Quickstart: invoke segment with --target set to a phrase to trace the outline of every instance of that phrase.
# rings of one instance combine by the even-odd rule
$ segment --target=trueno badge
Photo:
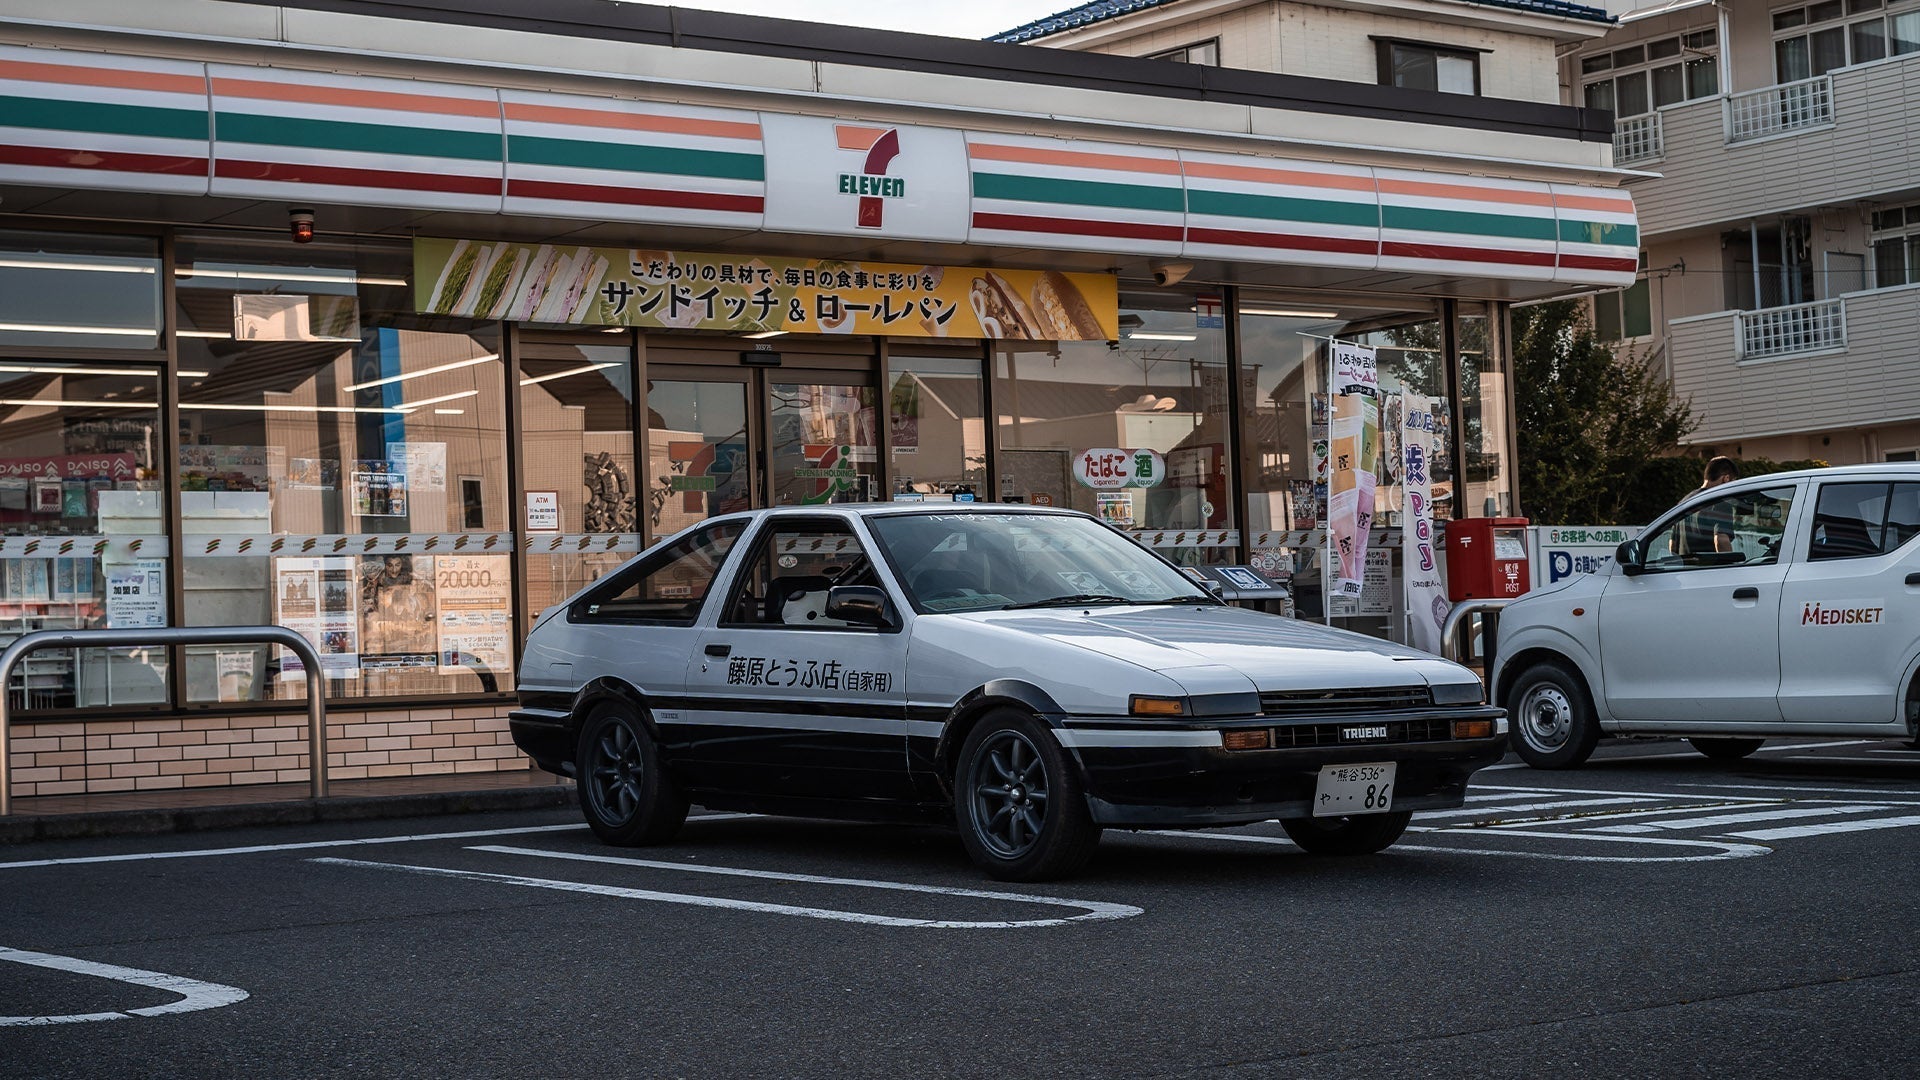
[[[834,125],[839,149],[866,155],[859,173],[841,173],[838,178],[839,194],[858,196],[856,226],[877,229],[883,226],[885,199],[905,197],[906,179],[888,174],[893,162],[901,152],[898,128],[878,128],[853,125]]]
[[[1341,728],[1342,738],[1347,741],[1376,740],[1387,739],[1389,730],[1383,725],[1370,725],[1368,726],[1350,726]]]

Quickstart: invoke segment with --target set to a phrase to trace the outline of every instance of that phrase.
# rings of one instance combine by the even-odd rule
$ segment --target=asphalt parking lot
[[[536,812],[24,845],[0,853],[0,1074],[11,1076],[613,1075],[618,1076],[1536,1076],[1551,1068],[1591,1075],[1905,1075],[1920,1044],[1920,935],[1917,925],[1920,753],[1901,743],[1819,744],[1782,739],[1744,762],[1712,763],[1671,742],[1610,744],[1583,770],[1550,774],[1511,764],[1479,773],[1468,808],[1418,816],[1406,839],[1382,855],[1343,860],[1304,856],[1274,824],[1193,834],[1110,834],[1083,876],[1039,887],[983,879],[948,832],[732,815],[697,816],[674,845],[633,851],[600,847],[569,812]]]

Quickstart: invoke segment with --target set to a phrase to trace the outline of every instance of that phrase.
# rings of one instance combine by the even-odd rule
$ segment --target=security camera
[[[1193,265],[1189,263],[1170,261],[1160,261],[1149,264],[1156,284],[1163,287],[1179,284],[1193,271]]]
[[[292,240],[298,244],[304,244],[312,241],[315,234],[315,215],[311,209],[300,208],[289,210],[289,227]]]

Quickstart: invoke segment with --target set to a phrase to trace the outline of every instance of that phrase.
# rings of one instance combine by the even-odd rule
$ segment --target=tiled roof
[[[1172,3],[1177,0],[1093,0],[1081,5],[992,36],[988,40],[1004,43],[1021,43]],[[1484,6],[1611,24],[1615,19],[1603,9],[1559,0],[1464,0]]]

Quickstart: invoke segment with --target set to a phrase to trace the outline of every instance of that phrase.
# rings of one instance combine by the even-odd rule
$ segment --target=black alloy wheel
[[[973,860],[991,875],[1002,880],[1035,881],[1064,876],[1080,868],[1090,856],[1101,832],[1092,822],[1078,778],[1052,734],[1033,718],[1012,709],[1001,709],[983,719],[967,737],[959,757],[955,801],[962,840]]]
[[[689,803],[664,770],[657,746],[634,711],[624,704],[604,703],[593,708],[582,727],[576,758],[577,781],[582,811],[592,831],[605,843],[620,846],[639,846],[665,842],[678,832],[688,813]]]

